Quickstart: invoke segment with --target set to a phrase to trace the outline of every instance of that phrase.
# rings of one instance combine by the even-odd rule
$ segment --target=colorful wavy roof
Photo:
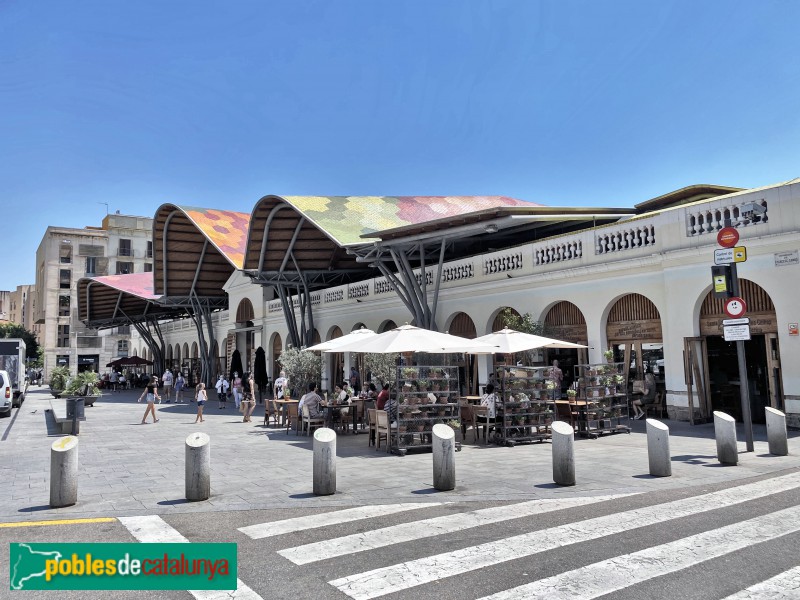
[[[341,245],[363,244],[362,235],[401,227],[457,217],[477,212],[499,208],[516,207],[539,207],[543,205],[501,196],[413,196],[405,197],[383,196],[280,196]]]
[[[154,294],[154,281],[152,272],[143,272],[130,274],[103,276],[91,278],[91,280],[98,283],[141,298],[145,300],[154,300],[161,297]]]
[[[227,259],[236,269],[242,269],[244,265],[244,259],[247,243],[247,238],[251,214],[225,210],[183,206],[178,206],[198,228]]]

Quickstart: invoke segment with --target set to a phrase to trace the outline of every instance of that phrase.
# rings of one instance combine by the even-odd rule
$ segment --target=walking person
[[[196,387],[196,393],[195,398],[197,402],[197,414],[195,422],[196,424],[198,421],[204,422],[203,414],[204,406],[207,400],[207,392],[205,388],[205,384],[201,382]]]
[[[215,388],[217,392],[218,400],[218,408],[221,409],[227,408],[226,404],[228,391],[229,389],[229,384],[222,374],[220,374],[216,383],[215,384]]]
[[[254,393],[255,385],[253,377],[251,373],[245,373],[242,385],[242,404],[243,422],[251,422],[251,416],[255,406],[255,400]]]
[[[175,388],[175,395],[176,403],[178,404],[182,403],[183,392],[186,386],[186,382],[182,374],[183,373],[179,373],[175,381],[174,390]]]
[[[162,381],[164,393],[166,396],[166,403],[171,403],[171,393],[174,379],[172,374],[170,370],[166,370],[162,376]]]
[[[146,420],[149,413],[152,413],[154,423],[156,423],[160,420],[156,417],[155,401],[161,397],[158,394],[158,376],[153,375],[150,381],[145,388],[138,400],[139,402],[146,397],[147,407],[142,419],[141,424],[146,424]]]
[[[238,372],[234,372],[234,376],[231,382],[231,387],[233,391],[234,398],[236,409],[240,411],[240,407],[242,399],[242,379],[239,375]]]

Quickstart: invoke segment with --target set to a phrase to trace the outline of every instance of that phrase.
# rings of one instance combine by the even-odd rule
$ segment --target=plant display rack
[[[392,451],[403,456],[410,449],[430,449],[432,442],[432,429],[435,424],[447,424],[452,421],[460,419],[458,366],[399,366],[397,374],[398,423],[397,434],[392,440]]]
[[[492,441],[496,443],[511,446],[521,443],[540,442],[551,438],[551,426],[554,415],[555,384],[548,378],[550,367],[521,367],[502,368],[497,392],[495,431]]]
[[[624,363],[589,364],[575,365],[575,377],[578,384],[576,419],[577,432],[580,436],[595,438],[604,433],[630,433],[627,385],[624,379]]]

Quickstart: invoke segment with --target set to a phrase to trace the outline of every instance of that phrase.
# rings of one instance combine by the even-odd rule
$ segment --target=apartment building
[[[44,349],[44,368],[46,373],[56,366],[68,366],[73,373],[90,369],[103,373],[106,363],[129,354],[130,332],[127,327],[101,331],[85,327],[79,320],[77,300],[77,281],[83,277],[144,272],[152,270],[152,218],[124,215],[117,213],[107,215],[100,226],[88,226],[82,229],[48,226],[37,251],[36,262],[37,267],[34,297],[34,323],[40,327],[39,340]]]
[[[14,323],[21,325],[26,329],[34,333],[38,340],[39,332],[42,326],[35,324],[34,316],[36,301],[35,287],[31,284],[18,286],[15,290],[10,292],[9,298],[8,321]]]

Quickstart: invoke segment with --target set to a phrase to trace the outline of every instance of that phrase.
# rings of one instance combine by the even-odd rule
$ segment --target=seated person
[[[376,408],[379,410],[385,410],[385,405],[390,396],[389,389],[390,387],[388,383],[386,383],[378,394],[376,400]]]
[[[646,411],[644,409],[645,405],[654,403],[656,395],[656,382],[653,373],[648,369],[645,374],[644,383],[644,392],[631,402],[635,412],[634,419],[640,419],[646,415]]]
[[[322,399],[316,392],[316,383],[313,382],[308,385],[308,393],[303,396],[298,404],[298,414],[302,415],[303,406],[307,406],[310,418],[320,418],[324,416],[321,410]]]
[[[495,422],[496,412],[496,396],[494,392],[495,387],[491,382],[485,386],[485,392],[482,397],[480,402],[481,406],[486,406],[487,408],[486,415],[477,415],[476,419],[477,423],[486,426]]]
[[[370,382],[366,391],[365,396],[366,400],[376,400],[378,393],[376,387],[374,383]]]

